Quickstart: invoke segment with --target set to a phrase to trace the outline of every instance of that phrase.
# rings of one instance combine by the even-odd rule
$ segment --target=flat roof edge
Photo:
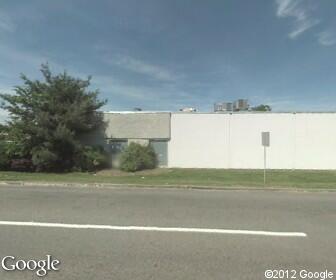
[[[220,115],[227,114],[276,114],[336,114],[336,111],[283,111],[263,112],[259,111],[237,112],[182,112],[176,111],[178,112],[168,111],[102,111],[102,113],[107,114],[188,114],[186,115],[195,114],[216,114]]]
[[[169,114],[173,112],[165,111],[104,111],[101,113],[108,114]]]

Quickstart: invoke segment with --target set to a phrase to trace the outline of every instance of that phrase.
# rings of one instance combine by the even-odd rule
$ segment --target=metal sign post
[[[266,185],[266,146],[264,146],[264,185]]]
[[[266,185],[266,169],[267,167],[266,162],[267,158],[266,153],[266,148],[270,146],[270,132],[262,132],[261,135],[262,141],[262,145],[264,148],[264,185]]]

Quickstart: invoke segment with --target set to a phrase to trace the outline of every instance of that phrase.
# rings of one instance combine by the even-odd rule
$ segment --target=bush
[[[8,153],[8,145],[4,142],[0,142],[0,170],[5,170],[9,169],[10,165],[10,157]]]
[[[90,172],[98,170],[108,166],[108,159],[107,155],[103,149],[102,147],[97,147],[85,146],[82,150],[78,152],[75,158],[74,170],[81,171],[90,171]]]
[[[46,148],[42,148],[33,149],[32,152],[32,162],[35,167],[36,167],[36,171],[55,171],[55,166],[57,166],[56,161],[57,163],[58,158],[56,154]]]
[[[33,171],[33,165],[31,160],[29,159],[12,159],[10,165],[10,169],[13,171],[24,171],[28,172],[29,171]]]
[[[122,152],[120,160],[120,166],[121,170],[129,172],[133,172],[146,169],[152,169],[156,167],[157,163],[157,158],[154,150],[151,145],[145,146],[136,143],[132,143]]]
[[[8,141],[0,141],[0,170],[26,171],[32,171],[34,170],[32,161],[29,159],[20,154],[20,150],[21,151],[15,143]]]

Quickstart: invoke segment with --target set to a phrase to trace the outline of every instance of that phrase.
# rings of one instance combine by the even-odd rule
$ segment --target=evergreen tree
[[[252,111],[257,111],[268,112],[272,110],[271,106],[263,104],[261,104],[257,106],[252,108]]]
[[[98,91],[93,91],[89,90],[90,82],[90,77],[85,80],[74,78],[70,76],[65,72],[57,75],[52,75],[48,65],[41,65],[41,71],[44,77],[43,81],[33,80],[28,79],[25,75],[21,75],[24,85],[15,87],[15,94],[0,94],[3,101],[0,107],[10,112],[10,119],[7,124],[8,137],[12,142],[15,147],[15,156],[19,158],[25,158],[32,159],[33,163],[38,171],[64,171],[69,170],[73,167],[75,157],[80,153],[83,148],[80,142],[80,137],[84,134],[94,130],[103,124],[102,114],[96,111],[103,106],[106,102],[98,99]]]

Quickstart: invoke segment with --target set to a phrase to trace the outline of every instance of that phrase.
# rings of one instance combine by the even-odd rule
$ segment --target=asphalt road
[[[239,230],[254,230],[297,232],[304,232],[308,237],[283,237],[204,233],[121,231],[98,229],[78,229],[31,227],[0,225],[0,258],[10,255],[19,259],[32,260],[42,260],[48,254],[61,261],[58,272],[50,272],[45,279],[191,279],[265,279],[264,274],[266,269],[303,270],[318,272],[326,270],[336,273],[336,193],[307,193],[259,191],[231,191],[131,189],[28,187],[2,187],[0,189],[0,221],[40,222],[53,223],[129,226],[147,226],[193,228],[213,228]],[[38,279],[34,272],[28,271],[5,272],[0,266],[0,279]],[[295,279],[304,279],[297,275]]]

